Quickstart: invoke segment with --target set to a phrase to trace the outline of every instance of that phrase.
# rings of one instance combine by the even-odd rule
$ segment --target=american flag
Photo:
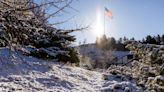
[[[113,14],[109,9],[105,7],[105,15],[111,18],[113,18]]]

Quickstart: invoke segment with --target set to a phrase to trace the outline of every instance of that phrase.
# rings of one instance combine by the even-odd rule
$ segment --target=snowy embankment
[[[107,78],[107,79],[103,76],[104,74],[100,72],[91,71],[83,69],[78,67],[74,67],[55,62],[49,61],[45,61],[41,60],[31,57],[23,56],[20,54],[13,53],[12,58],[9,54],[9,51],[5,48],[0,50],[0,91],[3,92],[11,91],[12,92],[57,92],[55,91],[68,92],[97,92],[103,91],[112,92],[118,90],[120,90],[120,92],[125,92],[123,91],[130,89],[134,89],[132,88],[136,86],[131,85],[132,83],[128,80],[120,80],[121,77],[116,78],[115,79],[116,75],[106,74]]]

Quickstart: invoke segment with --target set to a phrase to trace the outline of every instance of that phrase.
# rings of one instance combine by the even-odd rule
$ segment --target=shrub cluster
[[[135,54],[138,59],[138,61],[133,62],[133,76],[138,80],[138,84],[143,86],[148,92],[164,92],[164,46],[160,45],[144,44],[143,44],[136,42],[130,42],[126,47],[131,50],[131,52]]]

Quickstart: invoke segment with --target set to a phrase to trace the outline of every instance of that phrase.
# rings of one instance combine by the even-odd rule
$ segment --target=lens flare
[[[101,13],[98,11],[97,12],[96,21],[93,27],[93,33],[94,33],[96,37],[101,37],[103,34],[103,25]]]

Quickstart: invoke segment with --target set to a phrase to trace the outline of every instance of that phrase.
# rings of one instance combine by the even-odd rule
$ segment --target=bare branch
[[[75,16],[72,17],[66,20],[55,23],[48,24],[50,25],[50,26],[62,24],[67,22],[75,17]]]
[[[58,10],[55,12],[51,14],[47,17],[44,19],[47,20],[51,17],[55,15],[66,8],[67,7],[71,4],[73,0],[71,0],[71,1],[66,4],[66,5],[62,7]]]

